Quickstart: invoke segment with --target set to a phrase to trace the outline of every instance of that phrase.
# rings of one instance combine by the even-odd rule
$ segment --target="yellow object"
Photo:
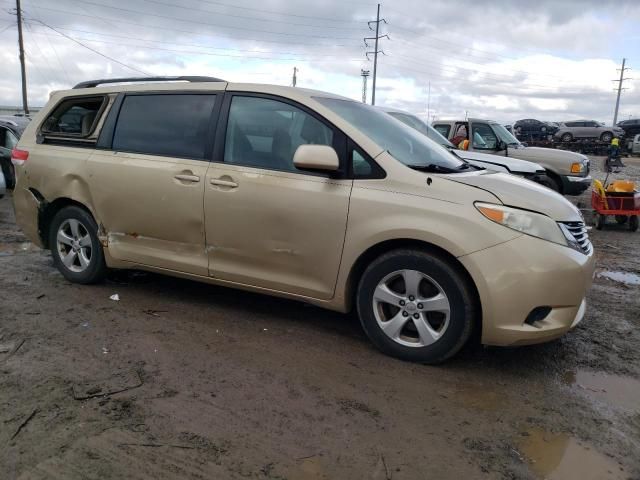
[[[458,144],[458,148],[462,150],[468,150],[469,142],[469,140],[468,139],[464,139]]]
[[[609,184],[606,191],[612,193],[635,192],[635,183],[631,181],[623,180],[615,180]]]
[[[611,142],[611,146],[613,146],[618,147],[619,145],[619,139],[614,137]]]
[[[608,204],[606,196],[606,192],[603,185],[601,181],[596,179],[593,184],[593,188],[596,193],[602,198],[605,210],[606,209],[608,209]]]
[[[574,173],[579,173],[582,171],[583,165],[582,163],[572,163],[571,168],[571,172]]]

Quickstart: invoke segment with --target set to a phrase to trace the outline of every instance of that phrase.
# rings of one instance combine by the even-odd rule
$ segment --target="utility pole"
[[[617,96],[615,108],[613,121],[613,125],[616,125],[618,115],[621,91],[627,89],[622,87],[623,82],[626,80],[630,80],[630,78],[624,78],[624,72],[631,68],[625,68],[626,58],[623,58],[622,65],[620,71],[620,78],[616,80],[611,80],[618,83],[617,92]]]
[[[296,87],[297,83],[297,74],[298,70],[297,67],[294,67],[293,69],[292,86],[295,87]]]
[[[23,108],[25,115],[29,114],[27,95],[26,73],[25,60],[24,50],[23,43],[22,20],[22,13],[20,0],[16,0],[17,18],[18,33],[19,47],[19,55],[21,67],[22,93]]]
[[[367,81],[371,71],[367,70],[361,69],[361,75],[363,79],[362,94],[362,103],[366,103],[367,101]]]
[[[377,7],[377,13],[376,20],[368,22],[369,29],[373,31],[372,24],[375,24],[375,37],[364,37],[364,43],[366,47],[369,47],[367,40],[375,40],[374,51],[372,52],[366,52],[365,54],[368,60],[370,54],[374,54],[373,80],[371,105],[375,105],[376,84],[377,74],[377,63],[378,53],[384,53],[384,51],[378,49],[379,41],[380,39],[385,37],[388,39],[388,35],[380,35],[380,22],[387,23],[385,19],[380,18],[380,5],[378,2]]]

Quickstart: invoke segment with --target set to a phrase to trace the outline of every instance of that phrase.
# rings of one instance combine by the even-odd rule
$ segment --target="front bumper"
[[[592,183],[592,177],[588,175],[584,177],[566,175],[560,177],[562,182],[563,192],[566,195],[579,195],[589,188]]]
[[[586,255],[569,248],[529,236],[523,235],[513,240],[458,258],[472,276],[478,290],[482,307],[482,343],[488,345],[511,346],[546,342],[559,337],[578,324],[583,318],[586,307],[585,295],[591,284],[595,268],[594,254]],[[525,322],[531,311],[538,307],[551,307],[551,311],[545,318],[530,325]]]

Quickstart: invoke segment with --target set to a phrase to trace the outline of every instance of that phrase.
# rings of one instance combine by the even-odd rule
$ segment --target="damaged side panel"
[[[88,163],[89,180],[96,212],[100,219],[102,240],[107,246],[110,257],[116,260],[151,266],[199,275],[207,275],[208,260],[205,251],[203,219],[203,206],[204,180],[208,163],[196,160],[171,158],[132,153],[95,150]]]

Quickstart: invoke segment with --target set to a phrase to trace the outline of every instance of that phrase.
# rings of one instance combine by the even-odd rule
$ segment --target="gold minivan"
[[[13,199],[19,224],[31,241],[51,250],[56,266],[69,281],[86,284],[101,281],[108,269],[134,268],[291,298],[342,312],[356,308],[365,332],[378,349],[400,358],[427,363],[440,362],[455,354],[477,330],[484,345],[517,345],[547,341],[559,337],[582,320],[594,268],[593,250],[580,212],[559,194],[520,177],[478,169],[384,112],[349,99],[317,91],[268,85],[230,83],[208,77],[160,77],[82,82],[70,91],[55,92],[28,127],[11,155],[18,179]]]

